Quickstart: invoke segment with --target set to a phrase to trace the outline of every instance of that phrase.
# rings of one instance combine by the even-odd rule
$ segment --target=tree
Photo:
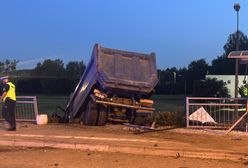
[[[205,79],[205,75],[207,74],[209,66],[208,63],[204,60],[206,59],[198,59],[200,60],[193,61],[189,64],[188,69],[189,77],[193,80],[198,80]]]
[[[193,61],[189,64],[188,68],[188,72],[187,76],[189,88],[190,94],[193,90],[193,87],[194,81],[201,80],[205,79],[205,77],[208,71],[209,67],[208,63],[204,60],[206,59],[198,59],[200,60]]]
[[[212,61],[212,66],[210,67],[209,74],[227,75],[233,75],[235,71],[235,59],[228,59],[224,53],[223,55],[218,57]]]
[[[85,69],[85,63],[84,65],[83,61],[78,62],[76,61],[70,61],[66,66],[66,70],[67,76],[71,78],[75,78],[79,79],[83,73]]]
[[[236,45],[237,33],[233,33],[229,35],[227,42],[224,46],[224,48],[223,46],[225,52],[224,53],[225,57],[226,56],[232,51],[235,51],[236,49]],[[248,48],[248,40],[247,36],[242,32],[240,31],[238,32],[239,40],[238,38],[239,42],[239,50],[247,50]]]
[[[176,84],[176,80],[178,72],[177,68],[173,67],[172,68],[168,68],[165,70],[159,70],[157,71],[158,75],[159,81],[156,87],[155,88],[157,94],[175,94],[176,88],[175,89]]]
[[[236,49],[236,42],[237,34],[235,33],[233,33],[229,35],[229,36],[226,43],[223,48],[224,48],[224,52],[223,54],[212,61],[212,65],[210,68],[210,74],[227,75],[231,75],[235,74],[235,59],[231,59],[227,58],[228,54],[232,51],[235,51]],[[248,39],[246,35],[240,31],[239,32],[239,49],[242,50],[248,50]],[[240,74],[244,74],[245,72],[245,66],[239,66],[239,70]]]
[[[15,60],[12,60],[12,61],[8,59],[4,60],[6,61],[0,62],[0,76],[2,76],[9,75],[13,73],[14,72],[11,72],[16,70],[16,67],[19,61]],[[0,80],[0,96],[2,93],[2,83]]]
[[[53,60],[48,59],[38,63],[34,69],[30,70],[21,70],[15,71],[15,75],[18,76],[16,84],[17,86],[17,92],[21,93],[30,94],[68,94],[74,90],[85,68],[83,61],[79,62],[75,61],[71,61],[67,64],[65,69],[63,61],[59,59]]]
[[[193,96],[200,97],[230,97],[228,90],[225,83],[221,80],[222,81],[219,81],[215,78],[212,79],[208,78],[206,80],[196,81],[194,84]]]
[[[66,78],[65,72],[64,65],[63,61],[59,59],[53,60],[47,59],[42,63],[38,63],[33,72],[33,76],[39,76],[40,80],[40,89],[42,93],[51,94],[67,93],[68,87],[68,81]]]
[[[3,73],[4,71],[4,67],[5,67],[3,62],[0,62],[0,72]]]
[[[64,77],[65,72],[64,65],[63,61],[59,59],[54,60],[48,59],[46,61],[45,59],[43,63],[38,63],[34,70],[34,74],[37,75],[39,75],[40,77],[49,78],[47,77],[54,78]]]
[[[70,61],[66,66],[66,72],[69,82],[69,90],[72,91],[73,91],[80,79],[80,78],[82,75],[86,67],[85,66],[83,62],[84,61],[79,62],[75,61]]]
[[[12,61],[8,59],[7,58],[4,62],[0,62],[0,73],[2,73],[6,75],[7,75],[13,71],[16,70],[16,67],[19,61],[18,60],[14,60]]]
[[[188,88],[189,84],[188,86],[189,83],[188,78],[188,69],[184,67],[185,68],[180,68],[178,71],[177,84],[178,82],[177,89],[178,93],[180,94],[184,93],[184,95],[186,95],[189,89]]]

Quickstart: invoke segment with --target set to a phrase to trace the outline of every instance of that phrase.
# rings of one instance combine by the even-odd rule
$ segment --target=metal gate
[[[191,97],[186,97],[186,127],[189,128],[216,128],[227,129],[229,128],[239,120],[246,112],[246,105],[247,99],[245,98],[223,98]]]
[[[17,96],[16,107],[16,112],[15,110],[16,117],[16,121],[36,121],[36,116],[38,115],[38,111],[37,102],[36,96]],[[3,119],[2,114],[2,109],[1,107],[0,119]],[[2,107],[2,103],[0,106]]]

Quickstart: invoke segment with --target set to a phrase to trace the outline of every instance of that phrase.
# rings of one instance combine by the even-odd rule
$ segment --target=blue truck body
[[[157,74],[155,55],[154,53],[148,54],[144,54],[120,50],[105,48],[96,43],[93,50],[91,58],[67,106],[68,115],[71,120],[79,117],[83,124],[90,125],[104,125],[106,122],[108,117],[108,113],[111,113],[111,110],[128,112],[134,113],[138,110],[142,109],[140,104],[138,103],[140,99],[144,99],[149,98],[150,93],[152,92],[158,81]],[[150,107],[143,108],[143,111],[153,111],[154,109]]]

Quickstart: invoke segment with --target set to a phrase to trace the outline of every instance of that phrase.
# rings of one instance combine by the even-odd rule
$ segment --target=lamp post
[[[176,72],[173,72],[173,79],[175,85],[176,82]]]
[[[235,3],[233,7],[234,7],[234,8],[237,13],[237,24],[236,39],[236,51],[239,51],[239,15],[240,5],[237,3]],[[239,67],[239,59],[236,59],[235,66],[235,98],[239,97],[238,96],[238,83]]]

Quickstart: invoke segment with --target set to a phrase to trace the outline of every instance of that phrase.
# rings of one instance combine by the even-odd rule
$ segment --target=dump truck
[[[133,122],[137,115],[149,114],[156,110],[152,107],[153,101],[149,99],[158,81],[157,74],[155,54],[153,53],[149,54],[145,54],[107,48],[102,47],[98,44],[95,44],[90,60],[79,82],[70,98],[66,108],[66,111],[69,122],[76,118],[80,120],[81,124],[94,126],[96,125],[100,126],[105,125],[107,121]]]

